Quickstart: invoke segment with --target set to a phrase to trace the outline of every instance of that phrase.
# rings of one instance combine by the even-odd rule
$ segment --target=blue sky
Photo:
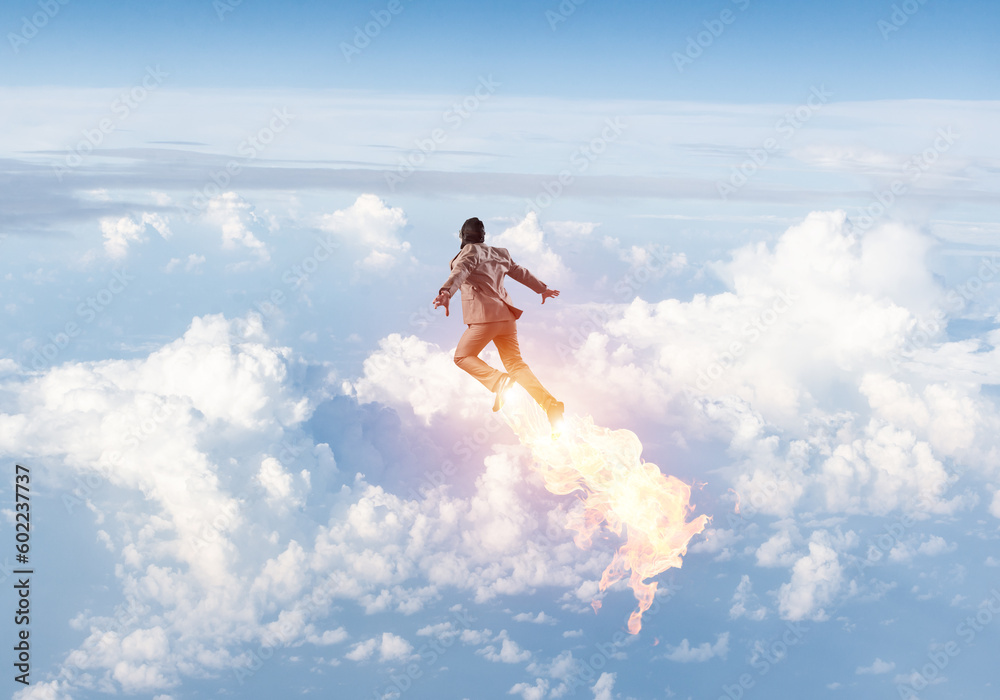
[[[0,132],[0,451],[9,465],[0,510],[13,540],[15,462],[32,472],[32,686],[5,679],[17,699],[241,697],[628,699],[822,697],[985,698],[995,696],[1000,514],[998,375],[1000,236],[996,4],[923,2],[472,3],[78,2],[8,2],[1,13]],[[566,527],[581,503],[547,491],[536,455],[490,407],[493,398],[451,361],[463,324],[429,305],[457,248],[457,229],[469,216],[561,296],[546,303],[512,281],[523,354],[543,383],[565,402],[572,425],[633,431],[644,459],[692,487],[692,514],[713,519],[691,542],[682,565],[655,576],[659,592],[637,636],[624,627],[636,600],[623,583],[601,593],[596,584],[622,538],[605,530],[584,551]],[[390,20],[347,57],[342,46],[379,17]],[[2,600],[16,600],[6,550]],[[508,416],[534,410],[515,388]]]
[[[183,86],[374,89],[402,92],[459,92],[470,74],[499,73],[519,95],[761,102],[794,100],[802,88],[818,81],[842,84],[841,99],[931,98],[990,99],[997,89],[997,57],[989,50],[998,10],[989,2],[936,3],[916,0],[894,16],[894,4],[855,0],[838,3],[763,2],[683,2],[581,3],[510,2],[500,5],[400,0],[399,10],[364,50],[347,63],[341,46],[389,3],[255,2],[164,1],[128,5],[105,2],[59,5],[59,10],[31,43],[7,54],[3,84],[102,86],[129,82],[134,64],[163,63]],[[695,62],[678,73],[673,57],[726,11],[733,13]],[[4,6],[4,27],[18,30],[22,18],[40,10],[36,2],[17,1]]]

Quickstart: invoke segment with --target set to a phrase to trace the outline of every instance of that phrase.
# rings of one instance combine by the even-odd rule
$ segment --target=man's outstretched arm
[[[450,294],[443,288],[439,292],[438,296],[433,300],[433,307],[436,309],[442,306],[445,308],[446,316],[450,316],[449,309]]]
[[[479,261],[477,247],[472,245],[468,245],[463,248],[453,261],[450,274],[448,278],[441,288],[441,291],[446,291],[450,297],[454,295],[475,268]]]
[[[543,293],[547,290],[547,286],[531,273],[530,271],[514,262],[510,260],[510,264],[506,272],[508,276],[531,289],[537,293]]]
[[[560,291],[550,289],[527,269],[515,263],[511,260],[509,268],[505,274],[536,292],[541,294],[542,298],[541,303],[544,304],[547,299],[559,296]]]
[[[465,246],[453,261],[450,275],[433,301],[433,308],[445,307],[446,316],[450,315],[449,308],[449,301],[475,267],[477,260],[475,246]]]

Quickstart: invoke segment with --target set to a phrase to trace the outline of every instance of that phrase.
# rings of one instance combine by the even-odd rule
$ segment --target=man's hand
[[[546,299],[556,297],[561,293],[557,290],[553,290],[547,289],[541,293],[542,299],[541,303],[544,304]]]
[[[446,316],[450,316],[449,308],[449,304],[450,298],[448,294],[442,291],[433,301],[433,305],[435,309],[441,306],[445,307]]]

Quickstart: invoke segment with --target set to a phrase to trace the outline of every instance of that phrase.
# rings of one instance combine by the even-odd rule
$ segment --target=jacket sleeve
[[[510,265],[506,275],[526,286],[535,292],[540,294],[547,289],[547,286],[538,279],[528,270],[510,260]]]
[[[450,275],[439,291],[446,291],[450,297],[453,297],[470,274],[475,268],[478,263],[478,259],[476,246],[472,245],[467,245],[460,252],[452,262]]]

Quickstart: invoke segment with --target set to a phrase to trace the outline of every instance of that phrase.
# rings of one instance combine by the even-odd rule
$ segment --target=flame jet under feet
[[[694,507],[689,504],[691,487],[673,476],[664,475],[655,464],[641,461],[642,444],[630,430],[612,430],[595,425],[591,417],[566,417],[558,435],[554,434],[544,414],[522,391],[512,392],[502,411],[504,418],[520,439],[532,452],[535,470],[543,477],[547,490],[559,496],[582,491],[583,513],[572,518],[566,525],[578,532],[574,539],[580,548],[588,548],[596,531],[604,524],[619,536],[625,528],[627,538],[603,573],[600,583],[601,592],[629,574],[629,583],[639,604],[628,620],[628,631],[635,635],[641,628],[641,618],[653,600],[658,583],[645,581],[673,567],[680,567],[690,539],[704,529],[710,518],[703,514],[688,523],[687,517]],[[595,611],[601,605],[594,600]]]

